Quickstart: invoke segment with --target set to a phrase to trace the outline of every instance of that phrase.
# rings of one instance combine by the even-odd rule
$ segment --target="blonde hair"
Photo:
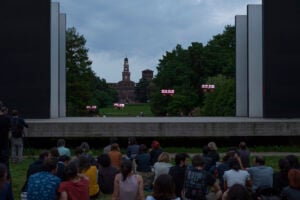
[[[159,156],[158,158],[158,162],[166,162],[166,163],[170,162],[170,157],[168,153],[164,152],[162,152]]]
[[[210,150],[217,150],[217,146],[215,142],[209,142],[207,146],[208,146]]]

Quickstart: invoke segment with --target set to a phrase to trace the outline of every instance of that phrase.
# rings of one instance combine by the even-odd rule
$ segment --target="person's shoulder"
[[[146,200],[154,200],[156,199],[152,196],[150,195],[146,197]]]

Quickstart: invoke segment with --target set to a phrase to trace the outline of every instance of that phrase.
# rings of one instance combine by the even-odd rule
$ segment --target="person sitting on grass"
[[[0,199],[7,200],[12,200],[14,199],[13,196],[11,184],[7,181],[7,174],[8,174],[6,165],[0,163]]]
[[[42,167],[43,171],[34,174],[29,177],[28,184],[27,199],[30,200],[56,200],[57,198],[57,190],[61,180],[59,177],[55,176],[57,169],[57,162],[58,162],[57,158],[51,157],[53,158],[47,158],[44,162]]]
[[[286,187],[282,190],[281,197],[284,200],[299,200],[300,198],[300,171],[297,169],[290,169],[288,173],[289,186]]]
[[[137,157],[136,158],[136,163],[137,167],[136,168],[137,174],[141,175],[143,179],[144,185],[144,189],[147,190],[151,190],[153,182],[154,176],[154,172],[152,172],[151,165],[151,160],[150,155],[148,152],[148,150],[145,144],[141,144],[140,147],[140,151]]]
[[[66,156],[71,157],[71,154],[70,149],[65,147],[65,140],[63,139],[59,139],[57,142],[57,146],[59,153],[60,156],[64,155],[68,155]]]
[[[129,160],[123,160],[121,166],[121,173],[117,174],[114,181],[114,189],[112,197],[112,200],[143,200],[145,199],[144,195],[143,186],[143,180],[141,176],[136,174],[133,174],[132,167],[132,162]]]
[[[170,157],[168,153],[164,152],[163,152],[159,155],[158,160],[159,161],[155,163],[153,167],[154,169],[155,176],[154,179],[154,183],[156,179],[159,175],[164,174],[168,174],[170,169],[171,166],[172,168],[172,164],[170,162]]]
[[[58,191],[60,194],[59,200],[73,200],[77,199],[84,200],[89,200],[89,181],[88,177],[78,173],[78,168],[75,163],[69,163],[64,170],[64,180],[60,185]]]
[[[99,190],[99,186],[97,182],[97,168],[95,165],[91,165],[88,157],[84,155],[83,155],[79,157],[79,173],[81,173],[88,177],[89,179],[89,196],[92,198],[97,198],[99,194],[100,188]]]
[[[102,154],[97,158],[99,166],[98,173],[98,182],[101,192],[105,194],[111,194],[113,193],[114,179],[117,173],[119,173],[119,170],[111,165],[111,162],[109,156],[106,154]]]
[[[111,145],[111,149],[108,154],[110,158],[111,162],[111,165],[116,168],[119,169],[120,169],[122,157],[122,155],[120,151],[119,145],[116,143],[115,143]]]
[[[154,184],[153,191],[152,195],[148,196],[147,196],[146,200],[180,200],[180,197],[176,197],[175,190],[175,185],[173,180],[171,176],[167,174],[166,174],[159,175]]]

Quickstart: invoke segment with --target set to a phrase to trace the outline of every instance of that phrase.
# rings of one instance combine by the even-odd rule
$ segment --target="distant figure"
[[[0,199],[3,200],[14,200],[13,195],[11,184],[8,182],[7,177],[8,173],[7,168],[4,164],[0,163]]]
[[[119,173],[119,170],[111,165],[111,162],[109,156],[106,154],[101,154],[97,159],[99,165],[98,172],[98,182],[100,189],[101,192],[105,194],[112,194],[113,192],[114,180],[117,173]]]
[[[81,174],[78,174],[78,169],[75,163],[71,163],[65,168],[64,173],[65,180],[60,184],[58,191],[60,193],[60,197],[59,200],[72,200],[76,199],[85,200],[89,200],[89,181],[87,177]]]
[[[206,145],[204,145],[202,149],[203,158],[205,163],[204,169],[209,172],[211,168],[212,167],[214,166],[212,157],[208,155],[209,151],[209,147]]]
[[[289,183],[288,178],[288,173],[291,168],[289,163],[288,160],[283,158],[284,159],[280,159],[278,162],[279,169],[280,171],[274,173],[273,176],[273,188],[276,195],[280,195],[281,191],[282,193],[283,188],[287,187]]]
[[[136,158],[136,166],[137,164],[136,170],[137,174],[141,175],[143,179],[144,187],[145,190],[150,190],[152,187],[154,176],[154,172],[152,172],[151,166],[151,162],[150,155],[148,152],[147,146],[145,144],[141,144],[140,147],[140,151],[137,157]]]
[[[57,142],[57,146],[59,153],[60,156],[65,155],[69,156],[70,158],[71,156],[70,149],[65,147],[65,140],[63,139],[59,139]]]
[[[44,161],[42,168],[44,169],[42,171],[34,174],[29,177],[28,185],[28,189],[27,196],[28,200],[53,200],[57,199],[57,190],[59,185],[61,181],[61,179],[56,176],[55,176],[57,168],[57,158],[49,158]]]
[[[215,142],[209,142],[207,146],[208,146],[209,149],[208,156],[212,158],[212,165],[214,165],[215,167],[216,163],[217,162],[220,160],[219,153],[217,151],[217,146]]]
[[[244,168],[246,168],[250,167],[250,152],[245,142],[240,142],[238,152],[242,163]]]
[[[171,176],[167,174],[163,174],[159,176],[158,177],[154,183],[153,192],[151,196],[147,196],[146,200],[178,200],[182,199],[180,197],[176,197],[175,190],[175,185],[173,180]]]
[[[135,137],[131,137],[129,138],[128,139],[128,146],[126,152],[128,159],[134,160],[138,154],[139,152],[139,145],[138,145]]]
[[[12,135],[11,139],[12,157],[12,162],[14,163],[18,163],[22,161],[23,157],[23,143],[24,131],[24,127],[28,128],[28,125],[23,118],[20,117],[18,112],[17,110],[13,110],[12,112],[11,125],[11,133]]]
[[[121,166],[121,173],[117,174],[114,181],[114,191],[112,196],[112,200],[144,200],[143,181],[142,177],[139,175],[133,174],[132,167],[132,162],[129,160],[123,160]]]
[[[9,131],[11,127],[10,119],[6,116],[7,108],[3,106],[0,109],[0,163],[4,163],[6,165],[8,173],[9,173]]]

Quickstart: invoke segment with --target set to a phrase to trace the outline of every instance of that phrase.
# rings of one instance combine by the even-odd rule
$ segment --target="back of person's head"
[[[107,155],[109,154],[102,154],[98,156],[97,159],[98,162],[100,166],[105,167],[109,167],[111,165],[111,161],[109,156]]]
[[[78,159],[79,159],[79,164],[78,164],[79,166],[78,167],[80,172],[83,172],[90,168],[91,165],[90,162],[89,158],[85,155],[80,155]]]
[[[251,196],[248,191],[243,185],[239,184],[234,184],[228,191],[226,200],[250,200],[252,199]]]
[[[256,156],[255,159],[255,163],[259,165],[265,165],[265,160],[263,156]]]
[[[160,147],[160,143],[158,141],[154,140],[151,145],[151,148],[154,149],[159,149]]]
[[[39,159],[43,160],[49,157],[50,156],[50,152],[46,150],[44,151],[42,151],[39,155]]]
[[[45,159],[42,165],[43,172],[44,171],[51,172],[57,168],[57,166],[58,158],[56,157],[52,157]]]
[[[68,180],[74,179],[77,176],[78,172],[78,167],[75,162],[72,162],[68,164],[64,169],[63,175],[63,179],[67,181]]]
[[[186,159],[187,157],[188,159],[189,155],[185,153],[179,153],[175,155],[175,163],[176,165],[180,165],[180,164],[183,160],[183,163]]]
[[[65,140],[63,139],[59,139],[57,142],[57,147],[65,146]]]
[[[18,110],[14,109],[12,111],[12,116],[18,116],[19,114]]]
[[[203,157],[199,155],[195,155],[194,157],[193,155],[192,162],[192,166],[195,167],[203,167],[205,163],[203,158],[201,158]]]
[[[207,146],[208,146],[210,151],[216,150],[215,151],[217,150],[217,146],[215,142],[209,142]]]
[[[157,200],[170,200],[175,199],[176,196],[175,191],[175,185],[173,180],[171,176],[167,174],[163,174],[159,176],[158,177],[155,181],[153,189],[153,197]]]
[[[208,154],[210,149],[209,149],[208,145],[204,145],[202,148],[202,151],[203,155],[207,155]]]
[[[292,169],[290,170],[289,170],[288,174],[289,186],[292,188],[296,189],[300,189],[300,170],[298,169]]]
[[[242,141],[239,143],[239,148],[244,150],[248,148],[247,147],[246,142]]]
[[[76,147],[74,152],[76,156],[80,156],[83,152],[82,148],[79,146]]]
[[[230,158],[228,161],[229,168],[234,170],[237,171],[242,168],[240,166],[240,165],[237,159],[235,158]]]
[[[129,137],[128,140],[128,144],[131,145],[137,144],[136,138],[134,137]]]
[[[59,157],[59,152],[57,148],[58,147],[52,147],[50,150],[50,156],[53,157]]]
[[[148,150],[146,145],[145,144],[141,144],[139,147],[139,153],[146,153],[147,151]]]
[[[122,160],[121,165],[121,166],[120,170],[123,177],[123,181],[125,181],[128,176],[132,171],[132,162],[129,160]]]
[[[162,152],[159,156],[158,158],[158,162],[166,162],[166,163],[170,162],[170,157],[168,153],[164,152]]]
[[[111,146],[111,151],[120,151],[119,145],[117,143],[113,143]]]
[[[279,160],[278,163],[278,164],[280,171],[284,173],[285,174],[287,174],[291,167],[290,168],[290,164],[288,160],[283,158]]]
[[[71,160],[72,159],[68,156],[66,155],[62,155],[60,156],[59,156],[58,160],[62,162],[67,162]]]
[[[291,168],[299,169],[298,168],[300,167],[299,164],[298,158],[294,155],[290,155],[286,156],[286,158],[287,159],[289,163]]]
[[[90,148],[89,144],[86,142],[82,142],[80,146],[82,149],[82,151],[86,153],[89,152]]]

